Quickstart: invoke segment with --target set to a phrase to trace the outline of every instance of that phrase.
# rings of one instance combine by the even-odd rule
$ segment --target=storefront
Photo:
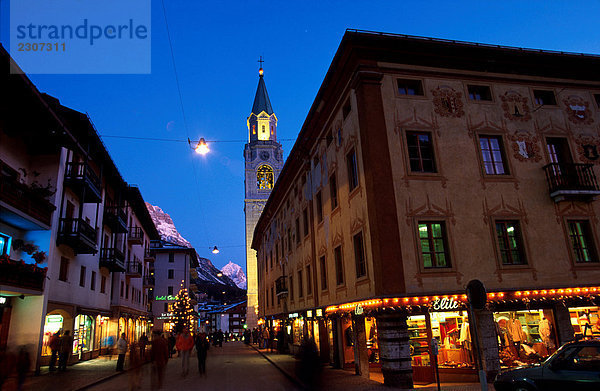
[[[77,355],[80,360],[91,358],[91,352],[94,348],[94,341],[95,321],[91,316],[80,314],[75,317],[73,336],[73,347],[72,354]]]
[[[573,327],[576,338],[600,338],[600,307],[594,306],[589,306],[587,307],[579,307],[569,308],[571,324]]]

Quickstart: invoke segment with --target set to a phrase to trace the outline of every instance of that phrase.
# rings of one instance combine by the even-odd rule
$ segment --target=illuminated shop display
[[[369,363],[376,364],[380,362],[379,349],[378,337],[377,326],[375,317],[366,317],[365,320],[366,342],[367,347],[367,351]]]
[[[45,321],[44,327],[43,340],[42,355],[47,356],[51,355],[51,351],[49,345],[49,341],[51,336],[63,328],[64,319],[62,315],[56,314],[50,314],[46,316]]]
[[[93,348],[94,322],[90,316],[84,315],[78,315],[75,319],[75,323],[73,335],[73,354],[79,354],[91,351]]]
[[[571,322],[576,336],[585,337],[590,338],[588,337],[599,338],[600,336],[600,307],[578,307],[578,308],[569,308]]]

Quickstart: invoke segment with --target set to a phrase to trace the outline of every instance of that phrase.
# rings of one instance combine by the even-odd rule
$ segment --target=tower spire
[[[259,60],[257,62],[261,63],[260,64],[259,73],[259,77],[263,78],[263,73],[264,73],[262,65],[264,61],[263,58],[263,56],[259,56]]]

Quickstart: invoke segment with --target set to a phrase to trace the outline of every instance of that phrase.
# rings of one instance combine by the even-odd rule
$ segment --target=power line
[[[119,135],[100,135],[100,137],[105,138],[112,138],[127,139],[147,141],[170,142],[176,142],[187,143],[189,140],[179,139],[156,138],[150,137],[124,136]],[[247,142],[247,140],[206,140],[207,143],[243,143]],[[281,139],[277,141],[294,141],[295,139],[290,138],[288,139]]]

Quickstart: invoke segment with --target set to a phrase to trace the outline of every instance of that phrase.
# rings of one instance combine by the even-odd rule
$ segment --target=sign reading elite
[[[450,310],[455,310],[459,308],[459,302],[454,300],[453,298],[447,298],[443,297],[445,298],[439,298],[434,301],[433,302],[431,306],[432,309],[437,311]]]

